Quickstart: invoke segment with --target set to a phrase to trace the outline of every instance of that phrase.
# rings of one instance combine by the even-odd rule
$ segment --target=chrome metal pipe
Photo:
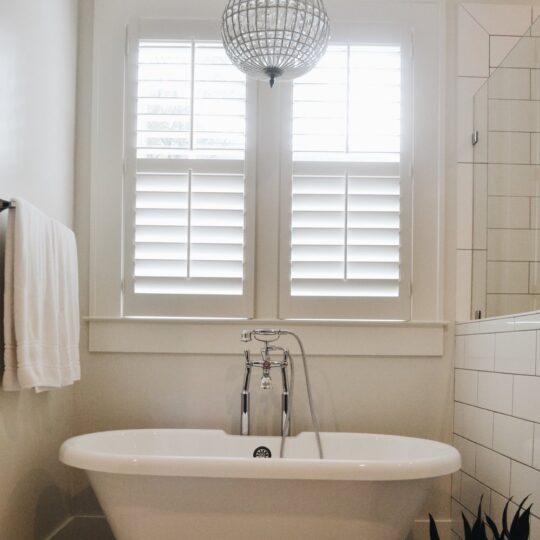
[[[241,396],[241,435],[249,435],[250,431],[250,394],[249,390],[251,371],[252,366],[250,360],[249,351],[245,351],[244,354],[246,360],[244,376],[244,381]]]
[[[285,355],[284,361],[281,365],[282,383],[282,415],[281,432],[282,436],[289,436],[290,434],[291,421],[290,418],[290,399],[288,378],[286,357]]]

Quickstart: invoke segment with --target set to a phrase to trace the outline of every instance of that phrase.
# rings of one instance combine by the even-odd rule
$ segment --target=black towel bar
[[[10,201],[6,200],[0,199],[0,212],[1,212],[7,209],[14,208],[15,208],[15,204]]]

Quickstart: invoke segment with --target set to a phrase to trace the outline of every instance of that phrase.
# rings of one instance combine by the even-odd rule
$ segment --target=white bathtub
[[[432,478],[453,473],[460,468],[460,455],[453,447],[433,441],[395,436],[343,433],[321,433],[325,459],[318,460],[314,433],[304,433],[286,440],[285,459],[279,459],[280,437],[246,437],[229,435],[219,430],[128,430],[89,434],[70,439],[61,446],[60,458],[63,463],[86,470],[117,540],[384,540],[405,540],[414,519],[420,512]],[[252,458],[254,450],[261,446],[267,447],[274,457],[270,459]]]

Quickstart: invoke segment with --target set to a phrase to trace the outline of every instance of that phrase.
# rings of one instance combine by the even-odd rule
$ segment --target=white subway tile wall
[[[490,80],[490,84],[488,90],[488,97],[492,99],[530,100],[531,81],[530,71],[524,69],[500,68],[493,73]]]
[[[493,438],[493,412],[480,408],[456,402],[455,406],[454,427],[455,433],[460,435],[469,440],[485,446],[491,446]]]
[[[540,99],[540,70],[534,68],[531,72],[531,99],[536,100]],[[535,23],[540,30],[540,22],[538,21]]]
[[[534,503],[531,520],[531,540],[540,540],[540,373],[538,369],[540,354],[540,313],[457,324],[456,333],[454,446],[461,452],[463,469],[452,477],[452,529],[456,539],[464,539],[461,512],[470,518],[476,511],[482,496],[484,510],[500,523],[504,506],[511,496],[514,504],[530,494],[530,502]],[[510,520],[517,507],[512,503],[510,509]]]
[[[534,427],[533,451],[533,465],[535,469],[540,469],[540,425],[536,424]]]
[[[495,491],[507,497],[509,496],[510,488],[510,474],[511,460],[500,454],[479,445],[476,451],[476,478],[485,485],[489,486]]]
[[[460,77],[489,77],[489,58],[490,54],[489,41],[489,34],[471,15],[464,6],[459,6],[458,11],[458,73]]]
[[[491,490],[484,484],[467,474],[463,473],[461,477],[461,491],[462,495],[461,500],[461,504],[468,508],[476,508],[481,498],[482,498],[484,504],[489,504],[491,496]]]
[[[534,48],[532,40],[521,40],[523,34],[508,36],[490,35],[490,67],[497,68],[502,62],[506,60],[511,51],[515,51],[512,56],[505,65],[505,67],[512,68],[526,68],[531,67],[531,63],[534,59]]]
[[[535,375],[536,353],[536,345],[537,337],[534,332],[524,332],[516,331],[511,333],[497,334],[495,338],[496,343],[495,354],[495,371],[505,373],[518,373],[531,375]]]
[[[455,399],[460,402],[475,405],[478,403],[478,379],[479,373],[475,371],[459,369],[455,369]]]
[[[494,371],[495,363],[495,334],[477,334],[479,335],[474,335],[465,341],[465,349],[464,368],[471,369],[487,371]]]
[[[529,290],[529,262],[493,262],[491,261],[487,263],[487,292],[492,293],[514,293],[516,294],[523,293],[527,294]]]
[[[540,471],[533,469],[513,460],[511,466],[511,491],[516,501],[520,501],[529,495],[529,502],[533,504],[537,514],[540,507],[540,491],[537,486],[540,486]]]
[[[473,250],[486,250],[487,246],[487,230],[488,210],[487,206],[488,178],[488,169],[486,163],[476,163],[473,167]],[[485,145],[486,157],[480,158],[487,161],[487,154],[488,144],[487,137],[483,137],[481,142],[475,147],[475,156],[484,151],[481,145]]]
[[[530,466],[533,464],[534,426],[532,422],[522,420],[514,417],[501,414],[495,414],[494,419],[493,442],[493,449],[499,453],[526,464]]]
[[[492,372],[484,373],[480,372],[478,376],[478,406],[487,409],[506,414],[512,414],[512,395],[513,377],[507,374],[491,373]]]
[[[457,104],[458,218],[457,236],[459,293],[456,299],[457,320],[469,320],[480,310],[483,318],[540,309],[540,169],[540,64],[540,22],[534,22],[540,10],[527,5],[479,4],[463,3],[458,7],[458,59]],[[474,147],[471,143],[471,134],[477,130],[480,138]],[[470,264],[472,277],[460,275],[467,272]],[[470,201],[471,183],[473,195]]]
[[[514,383],[513,410],[515,415],[522,418],[540,423],[540,377],[520,376],[514,376]]]
[[[475,471],[476,463],[476,444],[469,440],[461,437],[457,435],[454,435],[454,446],[457,448],[461,455],[462,461],[462,471],[470,475],[474,475]]]
[[[529,228],[530,222],[530,202],[529,198],[523,197],[488,197],[488,227],[491,229],[512,229]]]
[[[457,220],[456,227],[457,245],[458,249],[467,250],[472,250],[472,236],[471,232],[473,226],[472,222],[473,212],[473,164],[462,163],[458,165],[457,174],[458,190],[463,197],[457,210]],[[468,139],[467,143],[470,147],[470,142]]]
[[[531,10],[530,6],[524,5],[510,5],[476,4],[466,4],[466,7],[469,12],[489,34],[496,35],[522,35],[527,31],[531,24]]]

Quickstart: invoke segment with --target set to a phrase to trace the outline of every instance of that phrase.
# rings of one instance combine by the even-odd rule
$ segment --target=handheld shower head
[[[283,333],[283,331],[279,329],[258,329],[250,330],[244,329],[241,334],[241,342],[248,342],[253,340],[253,339],[264,342],[271,342],[277,340]]]

